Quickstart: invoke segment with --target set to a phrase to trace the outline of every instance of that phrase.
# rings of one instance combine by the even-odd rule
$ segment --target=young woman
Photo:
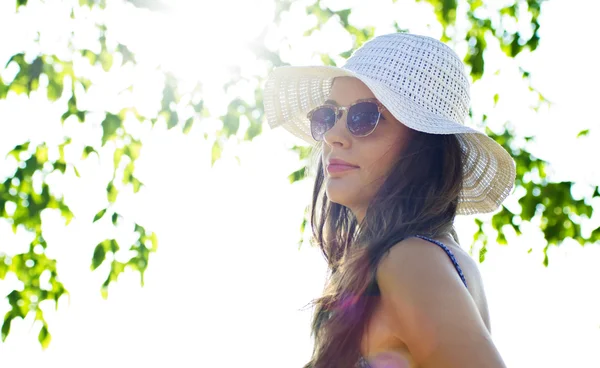
[[[459,245],[453,224],[456,215],[494,211],[511,191],[515,176],[514,161],[504,149],[486,135],[463,124],[470,106],[469,81],[462,61],[448,46],[432,38],[403,33],[378,36],[366,43],[351,56],[343,67],[284,67],[275,69],[266,83],[264,94],[265,110],[270,127],[282,126],[311,145],[318,159],[311,211],[312,241],[321,248],[331,271],[323,295],[316,300],[313,324],[314,349],[312,358],[304,368],[361,367],[487,368],[505,367],[491,338],[490,323],[483,284],[476,263]]]

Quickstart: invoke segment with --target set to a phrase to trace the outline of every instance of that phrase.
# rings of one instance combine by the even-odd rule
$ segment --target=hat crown
[[[469,110],[470,102],[469,80],[465,70],[465,65],[454,51],[445,44],[433,38],[426,36],[402,33],[395,33],[376,37],[357,49],[347,61],[343,68],[383,85],[394,93],[412,101],[427,112],[463,125]]]

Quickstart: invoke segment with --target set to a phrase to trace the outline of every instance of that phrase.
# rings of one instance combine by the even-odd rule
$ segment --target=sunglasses
[[[325,133],[333,127],[337,121],[342,117],[343,111],[347,111],[346,127],[351,134],[356,137],[366,137],[374,131],[378,124],[380,119],[384,119],[381,114],[386,108],[377,100],[372,98],[359,100],[347,107],[336,105],[334,101],[327,100],[324,105],[316,107],[307,114],[307,116],[310,122],[311,134],[316,141],[322,141]]]

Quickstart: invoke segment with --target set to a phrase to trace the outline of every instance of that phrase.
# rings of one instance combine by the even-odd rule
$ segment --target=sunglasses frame
[[[364,135],[356,135],[349,130],[348,123],[348,119],[346,119],[346,128],[352,136],[360,138],[368,136],[374,132],[383,116],[383,112],[387,110],[387,109],[380,101],[375,98],[370,98],[366,99],[360,99],[348,106],[341,106],[333,104],[328,103],[318,106],[314,108],[308,112],[307,117],[311,125],[312,125],[312,115],[318,110],[326,107],[331,108],[335,114],[335,118],[334,127],[337,122],[342,116],[341,112],[345,111],[347,116],[350,108],[360,103],[369,102],[373,103],[377,106],[379,114],[377,121],[374,126],[372,130],[368,133]],[[311,136],[312,134],[312,126],[311,127]],[[322,139],[316,141],[322,141]],[[313,139],[315,139],[313,135]]]

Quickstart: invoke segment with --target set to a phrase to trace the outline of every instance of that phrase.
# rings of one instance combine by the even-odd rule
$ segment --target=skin
[[[377,280],[382,295],[367,326],[361,347],[361,353],[374,368],[404,368],[408,367],[437,368],[501,368],[506,367],[491,339],[489,315],[483,283],[476,262],[449,236],[437,238],[452,250],[466,277],[469,288],[465,287],[454,267],[442,249],[426,241],[416,238],[406,239],[393,246],[377,267]],[[369,202],[381,185],[387,174],[401,155],[412,131],[397,120],[386,110],[381,121],[373,133],[365,137],[354,137],[346,128],[346,112],[324,136],[322,161],[325,168],[330,157],[338,158],[360,167],[349,171],[329,174],[325,169],[326,193],[330,200],[350,208],[359,222],[363,220]],[[348,106],[357,100],[375,97],[368,87],[357,78],[342,77],[335,80],[328,98],[343,106]]]
[[[377,269],[377,280],[381,293],[380,307],[385,317],[389,337],[388,345],[380,346],[380,349],[403,352],[405,357],[411,359],[411,365],[405,367],[438,368],[505,368],[503,361],[491,338],[486,298],[481,277],[475,261],[450,238],[446,236],[439,239],[452,249],[467,279],[468,289],[464,285],[454,267],[442,249],[420,238],[409,238],[393,246],[387,256],[382,259]]]
[[[323,165],[326,169],[330,157],[338,158],[360,167],[359,168],[339,173],[325,173],[326,179],[325,187],[328,198],[333,202],[342,204],[351,209],[360,223],[364,217],[368,203],[382,184],[388,172],[400,156],[402,149],[411,135],[411,130],[394,118],[389,111],[385,110],[374,132],[365,137],[354,137],[348,130],[346,126],[346,111],[330,130],[326,132],[323,138]],[[348,106],[358,100],[375,97],[369,88],[358,79],[349,77],[341,77],[335,79],[328,98],[341,106]]]

